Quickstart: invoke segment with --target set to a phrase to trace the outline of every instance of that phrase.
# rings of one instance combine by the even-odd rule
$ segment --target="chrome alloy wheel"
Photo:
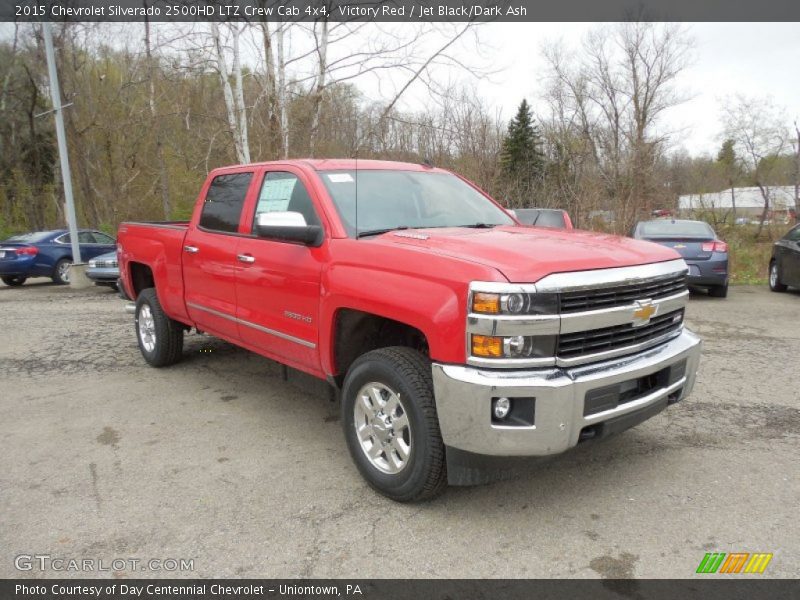
[[[156,341],[155,321],[150,306],[146,303],[141,305],[138,317],[138,329],[139,335],[142,345],[148,353],[154,352]]]
[[[58,265],[58,275],[60,279],[66,283],[69,283],[70,279],[70,269],[73,263],[65,261]]]
[[[771,287],[775,288],[778,284],[778,269],[777,264],[773,262],[770,268],[769,277],[769,282]]]
[[[364,385],[358,392],[354,406],[354,424],[361,449],[372,465],[380,471],[387,474],[397,474],[407,466],[412,452],[412,435],[407,413],[403,405],[399,394],[382,383],[371,382]]]

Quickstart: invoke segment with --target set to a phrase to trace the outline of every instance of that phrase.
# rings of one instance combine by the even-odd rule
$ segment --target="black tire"
[[[140,293],[136,301],[135,326],[137,341],[141,352],[146,361],[153,367],[162,367],[174,364],[182,358],[184,335],[184,327],[179,323],[169,318],[164,312],[159,302],[154,288],[146,288]],[[147,319],[141,319],[143,310],[152,317],[152,324],[143,323]],[[142,327],[148,327],[152,328],[152,338],[142,334]],[[152,341],[152,348],[147,347],[143,338],[147,339]]]
[[[24,284],[27,278],[23,276],[4,276],[0,279],[8,286],[12,287],[16,287],[20,286]]]
[[[770,262],[769,269],[768,280],[771,291],[781,293],[787,290],[788,286],[782,283],[780,279],[780,270],[775,260]],[[774,272],[774,278],[773,275],[773,270]]]
[[[424,355],[412,349],[404,347],[390,347],[369,352],[358,358],[349,369],[344,382],[341,405],[344,434],[351,455],[360,473],[372,488],[393,500],[400,502],[409,502],[430,499],[438,495],[445,489],[447,482],[444,444],[441,437],[435,403],[430,362]],[[356,431],[354,411],[357,396],[365,384],[376,382],[394,390],[402,402],[402,411],[407,416],[411,438],[407,463],[398,473],[390,474],[380,471],[368,458]]]
[[[713,297],[722,298],[726,298],[728,294],[728,284],[727,282],[723,285],[713,286],[709,288],[709,295]]]
[[[53,282],[60,285],[65,285],[69,283],[69,278],[65,273],[64,266],[72,264],[72,258],[61,258],[56,264],[54,268],[53,273],[51,277]]]

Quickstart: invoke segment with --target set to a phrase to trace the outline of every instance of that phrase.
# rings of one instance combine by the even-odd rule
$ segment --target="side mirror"
[[[323,238],[323,231],[321,226],[307,224],[303,215],[298,212],[285,211],[287,212],[273,212],[261,213],[257,215],[254,233],[260,237],[282,241],[301,243],[310,246],[317,247],[321,245]]]

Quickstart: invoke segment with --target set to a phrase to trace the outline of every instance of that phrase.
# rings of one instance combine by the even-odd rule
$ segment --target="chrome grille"
[[[558,358],[570,358],[615,350],[637,345],[663,337],[670,333],[679,331],[682,327],[684,310],[680,309],[666,314],[654,317],[647,325],[635,327],[631,324],[622,325],[574,333],[560,335],[556,351]]]
[[[560,309],[562,313],[572,313],[628,305],[638,300],[647,299],[658,299],[668,297],[687,290],[687,282],[685,273],[638,283],[594,289],[561,292],[560,303]]]

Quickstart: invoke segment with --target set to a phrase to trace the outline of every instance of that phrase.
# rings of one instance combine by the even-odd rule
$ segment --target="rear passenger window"
[[[227,175],[221,175],[214,178],[208,190],[199,223],[200,227],[211,230],[225,232],[236,232],[247,192],[252,178],[252,173],[238,173]]]

